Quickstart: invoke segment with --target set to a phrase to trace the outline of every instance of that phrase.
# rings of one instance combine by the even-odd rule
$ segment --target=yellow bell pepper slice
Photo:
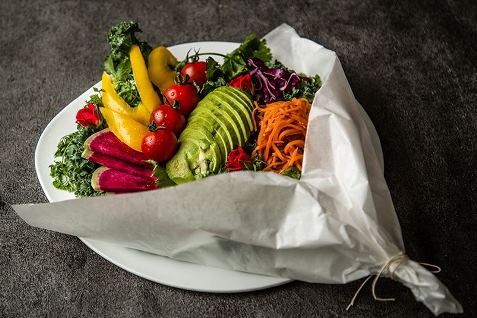
[[[148,67],[149,77],[154,84],[162,91],[166,90],[170,86],[174,84],[174,81],[177,74],[175,68],[178,62],[174,55],[165,47],[161,46],[156,48],[151,51],[148,58]]]
[[[105,107],[119,113],[126,115],[139,122],[147,126],[150,122],[150,112],[146,109],[145,105],[141,103],[136,107],[131,107],[122,97],[117,94],[115,90],[111,79],[109,75],[105,72],[103,72],[102,79],[102,102]]]
[[[100,111],[107,123],[109,128],[114,134],[119,139],[124,143],[133,149],[142,152],[141,148],[142,140],[145,134],[149,133],[148,127],[134,120],[130,117],[126,115],[118,113],[108,108],[100,107]]]
[[[130,52],[130,60],[134,78],[142,102],[150,113],[160,105],[161,101],[152,84],[149,78],[147,67],[143,57],[140,48],[136,45],[132,45]]]

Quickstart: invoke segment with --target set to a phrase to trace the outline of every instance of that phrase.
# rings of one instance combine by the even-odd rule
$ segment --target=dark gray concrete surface
[[[398,299],[393,304],[373,301],[368,287],[360,295],[356,305],[349,313],[344,310],[361,281],[343,285],[325,285],[296,282],[268,290],[243,294],[221,295],[192,292],[163,286],[135,276],[113,265],[91,251],[76,238],[30,227],[17,217],[8,204],[46,201],[34,171],[34,149],[42,131],[55,114],[77,96],[99,80],[107,46],[105,37],[109,27],[123,19],[138,20],[150,44],[172,45],[184,42],[213,40],[240,41],[250,32],[263,35],[282,22],[290,24],[301,34],[337,52],[356,96],[371,117],[380,136],[384,152],[386,177],[400,221],[408,254],[413,259],[441,265],[443,272],[438,276],[463,304],[466,317],[477,317],[475,301],[476,289],[477,163],[476,116],[477,86],[477,7],[475,1],[344,1],[277,1],[273,2],[181,1],[49,1],[1,0],[0,5],[0,311],[0,317],[46,316],[57,317],[80,316],[88,317],[191,316],[195,317],[232,316],[285,317],[289,316],[356,317],[431,317],[430,312],[413,298],[409,290],[390,280],[380,280],[379,294]]]

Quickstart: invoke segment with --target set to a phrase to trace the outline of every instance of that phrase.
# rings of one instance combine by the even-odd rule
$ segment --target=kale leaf
[[[236,49],[230,53],[226,55],[224,62],[221,68],[224,74],[224,76],[227,82],[239,75],[248,71],[247,60],[251,58],[257,58],[261,60],[265,63],[269,63],[271,61],[272,57],[270,50],[267,46],[265,40],[259,38],[253,34],[249,34],[246,38],[242,44]]]
[[[301,174],[297,167],[293,166],[292,167],[288,169],[284,172],[283,171],[282,175],[287,176],[292,178],[300,180],[299,179],[301,178]]]
[[[138,105],[140,101],[140,97],[135,83],[129,58],[130,47],[135,44],[139,46],[146,61],[152,49],[146,42],[138,40],[134,33],[141,32],[136,22],[130,21],[123,21],[112,28],[109,33],[107,39],[111,47],[111,52],[107,57],[104,64],[104,67],[107,73],[111,75],[114,87],[119,96],[120,96],[130,105],[134,107]]]
[[[166,171],[165,167],[161,166],[156,162],[152,160],[145,161],[148,162],[154,166],[153,171],[153,176],[156,177],[156,186],[160,188],[164,188],[176,185],[169,177]]]
[[[221,65],[211,57],[208,57],[206,61],[207,63],[206,73],[207,81],[204,85],[201,91],[202,98],[217,87],[223,86],[238,75],[248,72],[247,60],[251,58],[258,58],[266,63],[270,63],[272,56],[270,50],[267,46],[265,40],[259,38],[251,33],[238,48],[228,54],[224,58],[224,63]]]
[[[86,127],[79,125],[77,127],[77,131],[63,137],[60,141],[54,155],[55,159],[54,164],[50,165],[50,174],[53,178],[53,184],[56,188],[72,192],[79,197],[103,195],[103,192],[96,191],[92,188],[91,183],[92,173],[100,166],[83,158],[82,154],[84,150],[84,143],[87,138],[96,132],[105,128],[105,122],[103,119],[100,125],[96,127],[92,126]],[[92,103],[97,107],[101,106],[101,99],[99,95],[95,93],[87,103]]]
[[[224,78],[224,74],[219,64],[212,57],[208,57],[206,61],[206,78],[207,80],[200,92],[202,98],[205,96],[216,88],[227,85]]]
[[[129,21],[124,21],[111,28],[107,38],[108,42],[111,47],[111,55],[115,61],[122,61],[125,57],[129,57],[129,53],[132,45],[137,44],[140,48],[142,53],[147,61],[148,56],[152,49],[145,41],[139,41],[135,34],[142,31],[139,27],[137,22]]]
[[[255,156],[252,156],[250,161],[248,162],[244,162],[245,166],[246,169],[252,171],[261,171],[266,167],[266,163],[262,160],[261,155],[257,153]]]
[[[302,97],[308,100],[308,102],[312,103],[316,93],[321,86],[321,79],[318,74],[313,77],[306,77],[300,76],[301,80],[296,86],[292,88],[291,92],[287,93],[283,93],[283,98],[286,100],[290,100],[295,97],[298,98]]]

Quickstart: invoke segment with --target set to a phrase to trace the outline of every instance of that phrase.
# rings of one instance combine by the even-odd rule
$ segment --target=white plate
[[[114,264],[132,273],[155,282],[174,287],[197,291],[222,293],[243,292],[263,289],[287,283],[290,279],[258,275],[216,268],[173,260],[169,258],[159,256],[98,241],[80,238],[85,244],[95,252]],[[86,100],[94,93],[93,88],[101,88],[100,82],[80,96],[63,109],[48,125],[43,132],[38,142],[35,154],[35,161],[36,171],[41,185],[49,201],[55,202],[74,198],[74,195],[68,192],[56,189],[52,184],[49,165],[53,163],[53,158],[58,142],[63,136],[76,130],[75,118],[76,112],[84,106]],[[209,52],[228,53],[237,47],[239,43],[223,42],[196,42],[177,45],[170,48],[173,54],[180,59],[184,58],[189,50],[200,49],[201,52]],[[381,163],[383,162],[381,148],[376,131],[369,118],[363,110],[363,115],[374,141]],[[215,57],[219,62],[220,58]]]
[[[179,261],[103,242],[80,238],[85,244],[95,252],[114,264],[132,273],[155,282],[174,287],[197,291],[222,293],[243,292],[267,288],[287,283],[290,279],[265,276],[221,269]],[[52,184],[52,179],[49,173],[49,165],[53,163],[53,156],[58,142],[63,136],[76,130],[75,118],[76,112],[85,105],[85,102],[94,92],[92,87],[64,108],[48,125],[43,132],[36,147],[35,158],[36,171],[41,185],[49,201],[55,202],[74,198],[74,195],[68,192],[56,189]],[[198,49],[202,52],[209,52],[228,53],[237,47],[239,43],[221,42],[197,42],[177,45],[170,48],[173,54],[180,59],[184,58],[189,50]],[[100,88],[100,82],[93,87]]]

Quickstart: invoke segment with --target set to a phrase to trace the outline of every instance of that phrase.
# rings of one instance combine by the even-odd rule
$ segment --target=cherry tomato
[[[184,66],[181,71],[181,75],[185,78],[187,74],[189,78],[189,82],[195,81],[194,82],[200,87],[202,87],[206,81],[206,62],[200,61],[197,62],[189,63]]]
[[[146,158],[154,160],[158,162],[163,162],[169,160],[175,153],[177,149],[177,139],[175,135],[171,130],[167,129],[158,129],[158,130],[147,133],[143,138],[141,147],[142,151]]]
[[[178,111],[182,113],[183,115],[187,116],[195,107],[198,103],[199,99],[196,88],[190,84],[174,84],[164,91],[164,95],[170,105],[174,105],[176,100],[178,103]]]
[[[186,123],[186,120],[183,114],[168,105],[164,104],[159,106],[156,110],[152,112],[151,117],[151,121],[159,128],[166,128],[174,132],[177,137],[182,131],[185,127]]]

